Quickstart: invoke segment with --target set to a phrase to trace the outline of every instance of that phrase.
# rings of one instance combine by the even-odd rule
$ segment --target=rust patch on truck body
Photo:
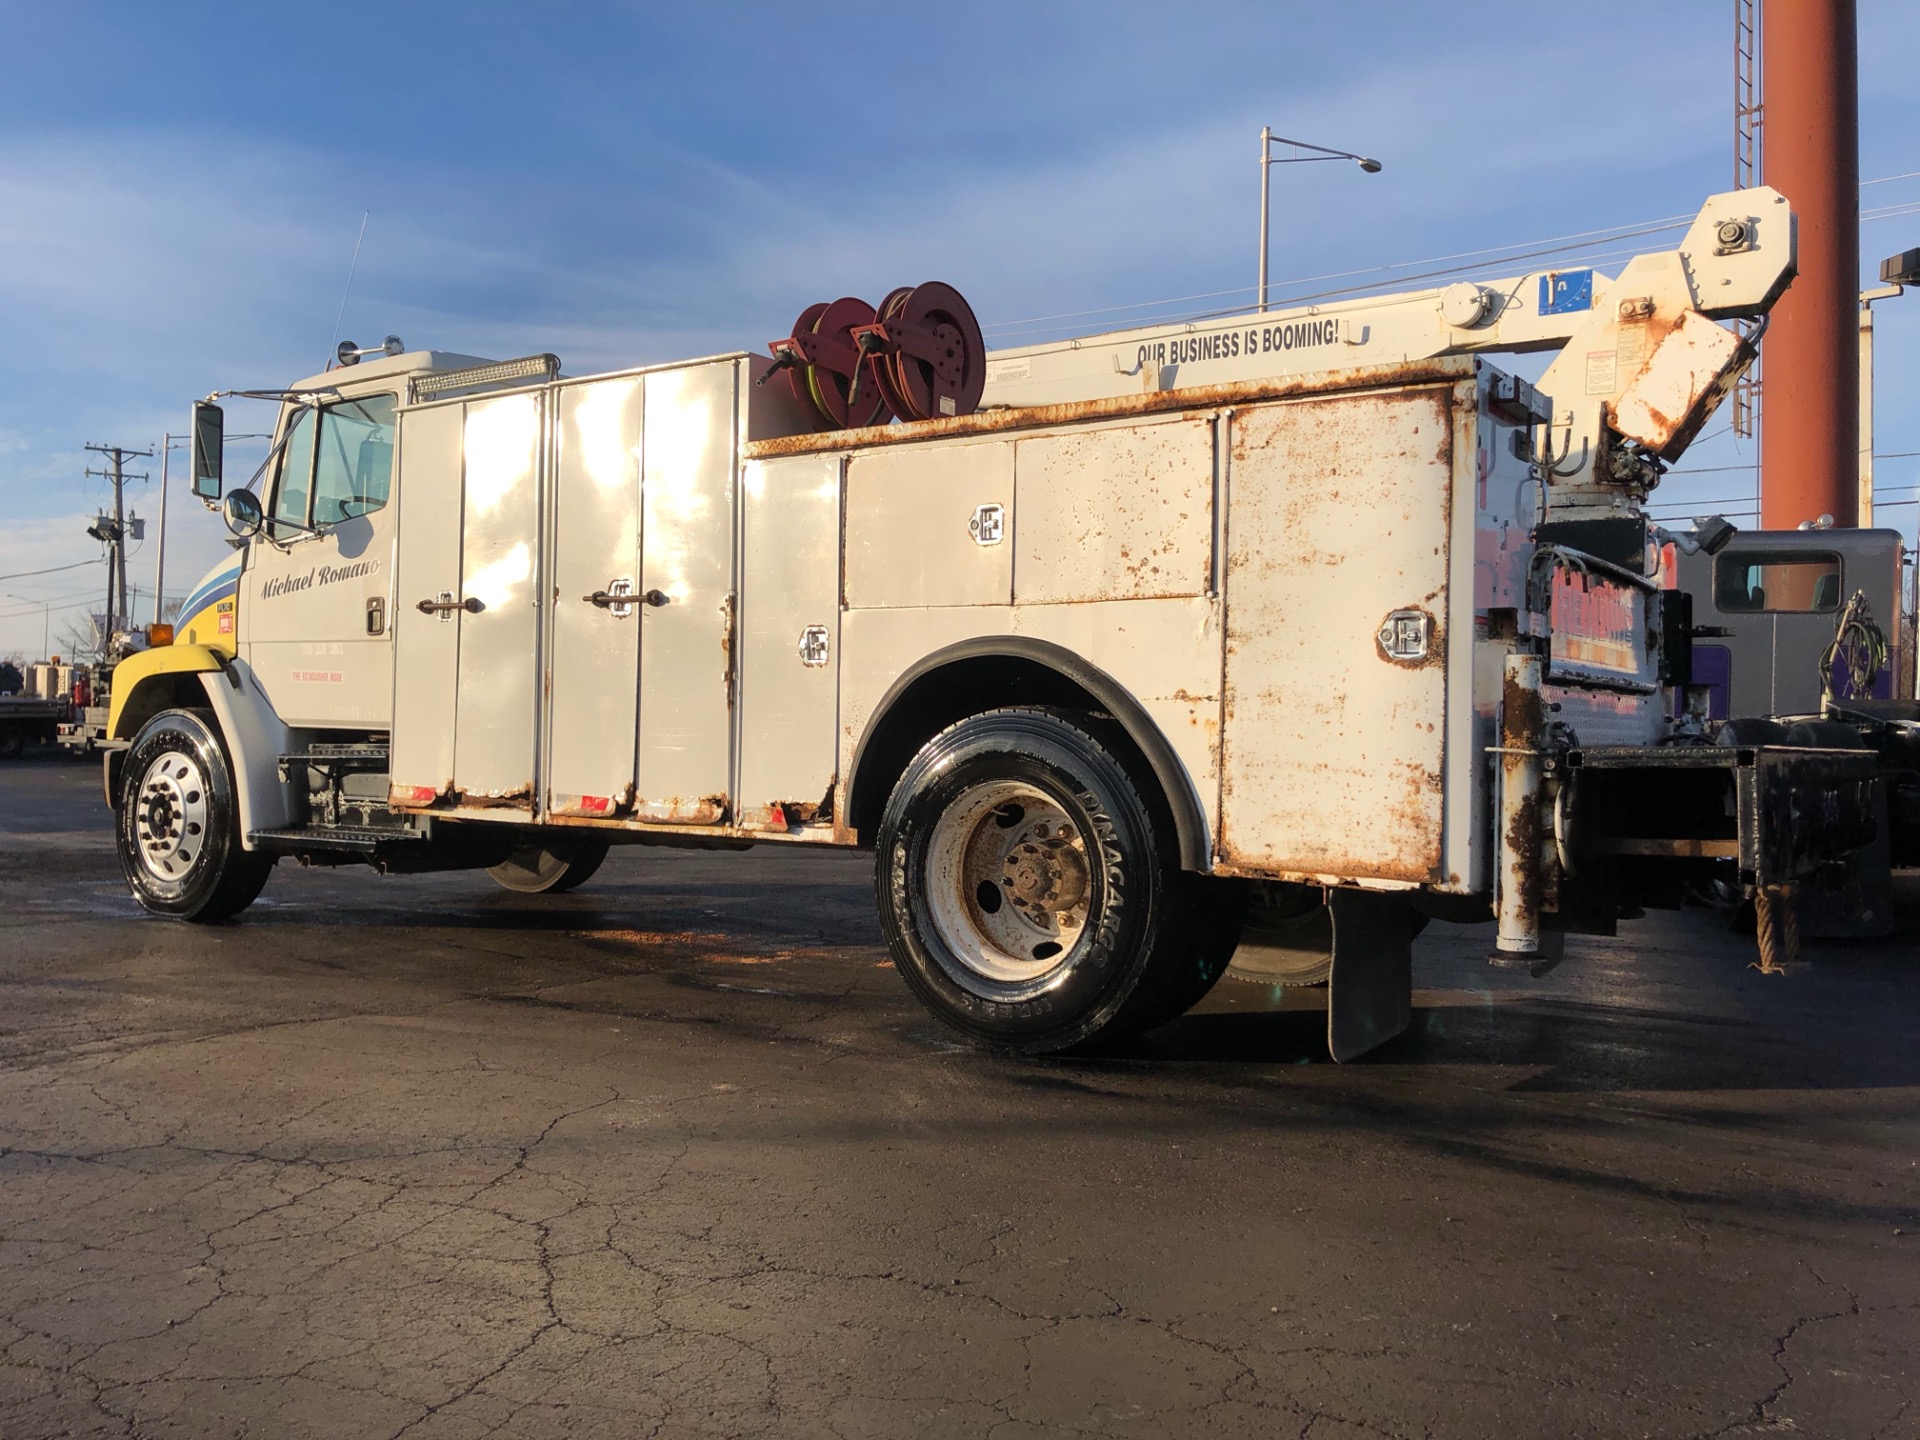
[[[1469,424],[1478,394],[1472,382],[1336,396],[1250,410],[1233,416],[1218,867],[1224,873],[1424,884],[1447,883],[1443,854],[1449,581],[1458,425]],[[1379,637],[1387,613],[1420,615],[1427,653],[1411,661],[1394,658]]]
[[[641,823],[708,825],[726,825],[729,817],[729,801],[724,794],[692,798],[671,797],[657,800],[638,799],[634,801],[631,818]]]
[[[749,442],[741,447],[744,459],[757,459],[908,443],[923,440],[991,435],[1056,426],[1292,398],[1457,381],[1471,377],[1480,362],[1471,356],[1445,356],[1291,377],[1229,383],[1045,405],[982,410],[973,415],[843,431],[812,433]]]

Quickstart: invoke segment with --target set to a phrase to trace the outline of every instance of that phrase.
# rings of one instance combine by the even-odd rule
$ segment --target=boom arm
[[[1116,332],[990,353],[983,405],[1029,406],[1408,361],[1452,353],[1560,351],[1538,386],[1554,402],[1550,446],[1555,510],[1603,513],[1639,502],[1658,480],[1659,465],[1676,460],[1752,358],[1752,348],[1715,320],[1763,317],[1796,274],[1796,222],[1786,199],[1767,186],[1710,196],[1676,249],[1635,257],[1614,279],[1592,269],[1529,272],[1523,276]]]

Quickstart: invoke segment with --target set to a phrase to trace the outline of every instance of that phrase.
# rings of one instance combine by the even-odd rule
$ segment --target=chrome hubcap
[[[927,884],[931,918],[943,943],[971,975],[1002,985],[1030,986],[1054,973],[1086,928],[1093,888],[1087,841],[1066,811],[1043,791],[1023,781],[995,781],[966,790],[940,817],[929,840]]]
[[[134,829],[141,865],[158,880],[175,881],[183,879],[202,849],[206,834],[208,810],[206,777],[197,760],[184,752],[168,752],[153,762],[142,778],[135,803]]]

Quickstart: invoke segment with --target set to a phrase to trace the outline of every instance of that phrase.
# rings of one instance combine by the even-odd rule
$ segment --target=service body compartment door
[[[1231,871],[1430,883],[1444,882],[1443,825],[1454,438],[1450,386],[1310,399],[1255,408],[1231,418],[1220,860]]]
[[[424,804],[450,792],[466,804],[532,807],[539,668],[539,597],[537,591],[543,402],[538,394],[520,394],[407,413],[402,416],[394,718],[391,781],[396,804]]]
[[[556,391],[557,420],[553,544],[553,624],[547,809],[558,815],[609,816],[630,802],[634,794],[640,641],[645,608],[640,597],[640,509],[643,379],[630,376],[565,386]]]
[[[836,455],[809,455],[747,464],[743,484],[743,577],[740,614],[742,747],[739,824],[748,829],[783,832],[816,822],[833,784],[836,769],[839,632],[840,458]]]
[[[540,641],[538,575],[540,491],[544,396],[532,392],[467,403],[464,436],[465,470],[461,610],[454,768],[455,786],[467,803],[533,806]]]
[[[738,363],[725,361],[649,373],[645,382],[642,500],[642,591],[658,590],[662,603],[642,608],[639,745],[634,818],[662,823],[721,824],[729,819],[732,746],[735,467]]]
[[[463,406],[451,405],[402,414],[399,425],[396,571],[392,605],[395,657],[390,772],[393,800],[399,804],[428,804],[453,787],[456,691],[461,612],[452,608],[422,613],[419,601],[455,600],[460,594]]]

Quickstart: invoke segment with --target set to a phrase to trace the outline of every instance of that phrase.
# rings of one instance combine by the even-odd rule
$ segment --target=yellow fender
[[[131,739],[130,732],[150,718],[157,708],[148,703],[133,704],[143,685],[161,676],[221,670],[228,661],[227,653],[208,646],[192,644],[173,644],[135,653],[115,666],[112,675],[107,736],[114,739]],[[123,721],[127,721],[129,710],[135,718],[123,732]]]

